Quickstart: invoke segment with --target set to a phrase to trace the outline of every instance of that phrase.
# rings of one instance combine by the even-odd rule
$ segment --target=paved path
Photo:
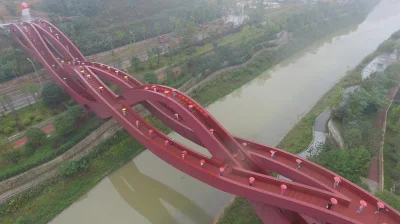
[[[24,145],[26,143],[27,139],[28,138],[24,137],[19,139],[14,142],[13,143],[13,147],[17,148],[18,147]],[[41,129],[45,132],[48,133],[54,130],[54,128],[53,124],[50,124],[45,126]]]
[[[332,111],[329,109],[323,112],[318,116],[314,122],[313,129],[313,139],[309,146],[303,151],[297,154],[299,155],[299,156],[304,158],[308,158],[319,153],[322,149],[322,147],[321,146],[325,144],[326,139],[328,135],[327,124],[331,116]]]

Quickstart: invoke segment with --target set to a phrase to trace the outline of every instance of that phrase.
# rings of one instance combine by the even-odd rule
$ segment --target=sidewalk
[[[378,183],[380,182],[379,178],[380,174],[379,172],[380,168],[379,155],[383,153],[380,151],[371,158],[370,165],[368,172],[368,179],[369,179]],[[378,115],[376,121],[377,125],[383,129],[386,128],[386,123],[387,111],[390,107],[390,106],[387,108],[382,108],[378,111]],[[398,90],[398,86],[396,86],[391,88],[389,92],[387,97],[389,101],[392,101]],[[384,170],[380,171],[383,172],[383,171]]]
[[[13,147],[16,148],[21,146],[25,144],[27,140],[27,139],[28,138],[25,137],[21,138],[12,143]],[[53,124],[49,124],[40,129],[42,130],[46,133],[48,133],[54,130],[54,128]]]

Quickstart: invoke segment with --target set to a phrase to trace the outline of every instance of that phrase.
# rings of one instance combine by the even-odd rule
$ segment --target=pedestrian
[[[203,168],[205,160],[203,158],[202,160],[201,158],[200,163],[201,168]]]
[[[270,150],[271,155],[271,159],[275,159],[274,158],[276,151],[272,150]]]
[[[175,113],[176,120],[179,120],[179,114],[177,113]]]
[[[91,78],[91,76],[89,75],[87,75],[87,79],[90,80]]]
[[[211,134],[214,134],[214,129],[210,129]]]
[[[135,124],[136,122],[136,127],[139,128],[139,120],[136,120]]]
[[[244,150],[247,150],[247,143],[245,142],[242,143]]]
[[[182,151],[182,156],[181,154],[183,160],[184,158],[185,160],[185,156],[187,153],[187,151]]]
[[[190,112],[191,110],[192,112],[193,105],[189,105],[188,107]]]
[[[362,212],[363,208],[367,206],[367,204],[364,200],[360,200],[360,206],[358,210],[357,209],[357,213],[361,214],[360,213]]]
[[[357,213],[359,213],[359,215],[362,211],[364,207],[365,206],[360,205],[359,210],[358,208]]]
[[[255,178],[254,177],[250,177],[249,180],[249,186],[253,186],[253,184],[255,180]]]
[[[298,168],[299,170],[302,162],[300,159],[296,159],[297,166],[297,170]]]
[[[220,167],[219,171],[220,171],[219,175],[222,176],[223,176],[224,168],[225,167]]]
[[[340,177],[335,176],[334,179],[334,188],[336,188],[338,186],[341,181]]]
[[[103,91],[103,87],[101,85],[99,88],[99,91],[102,95]]]
[[[126,114],[126,108],[122,108],[122,112],[125,117]]]
[[[169,141],[167,140],[164,141],[164,145],[166,148],[169,143]]]
[[[175,99],[176,95],[176,91],[173,91],[173,96]]]
[[[383,203],[381,202],[377,202],[377,209],[375,213],[376,214],[378,214],[381,210],[382,209],[385,207]]]
[[[329,204],[328,202],[327,209],[330,210],[331,210],[332,206],[337,204],[337,199],[333,198],[331,198]]]
[[[284,184],[283,184],[279,187],[281,187],[281,191],[280,194],[283,195],[284,195],[285,191],[286,193],[287,186]]]

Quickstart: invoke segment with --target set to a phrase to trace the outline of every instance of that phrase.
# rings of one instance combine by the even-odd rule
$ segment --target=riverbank
[[[278,148],[282,148],[293,153],[297,153],[303,150],[312,140],[312,127],[315,120],[322,112],[328,108],[333,108],[340,104],[342,97],[342,90],[346,87],[361,83],[362,79],[362,71],[365,66],[381,53],[378,48],[377,50],[365,58],[356,68],[351,71],[330,89],[297,123],[283,138],[278,144]],[[246,200],[242,198],[236,198],[230,207],[225,212],[223,216],[219,221],[218,224],[247,223],[262,223],[252,209]],[[365,166],[366,162],[371,158],[364,154],[367,153],[364,149],[358,149],[356,158],[351,161],[343,161],[347,169],[351,169],[351,173],[355,174],[352,179],[348,174],[347,176],[342,173],[338,173],[348,178],[349,178],[353,181],[357,178],[359,178],[360,172],[367,171],[368,166]],[[334,160],[337,158],[344,158],[333,153],[334,151],[346,154],[348,151],[334,149],[327,151],[327,155],[332,159],[327,163],[335,164]],[[376,119],[376,114],[372,113],[369,120],[373,123]],[[399,203],[393,199],[393,200],[386,202],[393,204],[394,206]],[[366,82],[373,82],[374,78],[372,78]],[[338,169],[342,171],[342,166],[338,165]],[[321,158],[316,162],[322,162]],[[353,168],[357,170],[354,173]],[[380,139],[377,139],[379,144]],[[387,198],[386,193],[384,198]],[[352,158],[348,156],[345,158]],[[327,164],[323,164],[325,167]]]
[[[52,188],[43,192],[48,195],[41,195],[39,199],[33,199],[30,204],[34,206],[35,204],[34,208],[31,206],[23,206],[24,208],[20,207],[19,214],[24,214],[23,217],[27,214],[38,214],[33,217],[36,217],[42,215],[47,217],[48,218],[55,213],[51,212],[45,213],[45,211],[44,210],[40,211],[37,212],[31,211],[35,209],[37,211],[38,209],[36,205],[40,205],[41,206],[43,202],[40,201],[44,200],[42,201],[50,200],[57,195],[53,194],[53,195],[49,194],[58,190],[63,190],[61,189]],[[99,159],[95,159],[90,163],[93,164],[97,164],[108,165],[104,158],[104,160]],[[73,198],[77,198],[85,192],[87,188],[82,187],[83,191],[81,193],[73,192],[75,194],[71,195]],[[113,156],[115,155],[108,155],[111,162],[116,162],[112,159],[117,158]],[[74,182],[74,184],[93,184],[91,183],[86,183]],[[77,178],[85,174],[86,173],[79,173]],[[72,203],[73,199],[69,199],[67,200],[63,200]],[[66,185],[70,184],[66,181],[64,181],[64,184]],[[133,155],[129,156],[125,156],[127,157],[131,157],[129,159],[133,157]],[[89,171],[93,168],[92,164],[89,170]],[[61,208],[59,207],[53,210],[58,210]],[[124,161],[128,161],[127,158],[124,158]],[[109,172],[105,172],[103,176],[107,174]],[[20,199],[16,199],[17,203]],[[62,204],[62,206],[67,206],[64,204]],[[47,206],[48,209],[51,206]],[[65,188],[69,186],[64,186]],[[112,169],[112,166],[109,168]],[[36,222],[34,223],[38,223],[40,222]]]

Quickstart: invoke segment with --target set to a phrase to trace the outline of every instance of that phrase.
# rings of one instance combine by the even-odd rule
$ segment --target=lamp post
[[[40,86],[41,89],[42,85],[39,75],[33,62],[30,58],[27,58],[28,61],[31,62],[32,65],[34,69],[38,79]]]

